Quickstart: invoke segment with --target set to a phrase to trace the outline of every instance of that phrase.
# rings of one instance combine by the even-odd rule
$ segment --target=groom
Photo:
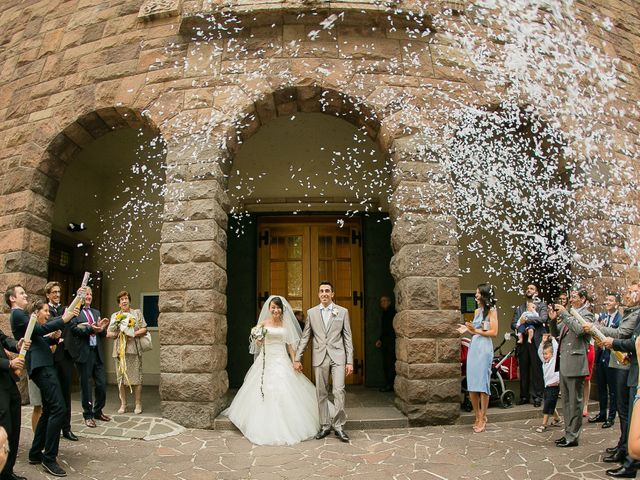
[[[307,319],[297,350],[293,367],[297,370],[302,371],[301,359],[310,337],[313,336],[313,342],[312,365],[314,369],[321,427],[315,438],[322,439],[331,433],[332,426],[337,437],[344,442],[349,442],[349,438],[343,428],[347,416],[344,411],[345,397],[345,377],[353,373],[353,351],[352,338],[348,310],[333,303],[334,291],[331,283],[324,281],[319,285],[319,293],[320,305],[307,310]],[[335,414],[332,421],[329,414],[328,397],[327,389],[330,371],[332,376]]]

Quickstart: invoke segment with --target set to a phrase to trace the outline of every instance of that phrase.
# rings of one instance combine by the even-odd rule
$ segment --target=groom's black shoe
[[[319,439],[318,440],[322,439],[326,437],[330,434],[331,430],[330,426],[325,428],[321,428],[315,436],[315,439]]]
[[[349,436],[342,430],[336,430],[334,431],[335,435],[339,438],[339,440],[343,442],[348,443],[350,440]]]

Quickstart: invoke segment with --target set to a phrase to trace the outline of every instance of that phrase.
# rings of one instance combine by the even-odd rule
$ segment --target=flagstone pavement
[[[173,479],[332,479],[400,480],[455,479],[607,479],[603,471],[611,465],[600,462],[605,447],[614,445],[619,433],[618,425],[605,431],[599,425],[585,425],[579,448],[556,448],[552,440],[561,436],[561,429],[554,428],[540,435],[533,430],[540,422],[539,418],[489,424],[486,432],[475,435],[468,424],[439,427],[351,430],[351,444],[340,443],[333,435],[321,441],[312,440],[288,447],[254,446],[234,430],[198,430],[178,428],[174,431],[144,440],[109,436],[106,428],[120,428],[126,423],[132,431],[141,425],[157,425],[174,428],[158,417],[124,414],[114,418],[101,434],[82,431],[74,417],[74,428],[81,440],[74,443],[61,438],[59,461],[73,479],[143,479],[150,480]],[[29,420],[31,409],[23,406],[23,427],[16,473],[31,479],[48,478],[40,466],[28,465],[26,461],[27,450],[32,438]]]

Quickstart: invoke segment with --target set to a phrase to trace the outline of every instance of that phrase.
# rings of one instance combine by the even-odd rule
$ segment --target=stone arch
[[[41,127],[33,143],[26,142],[21,146],[22,158],[18,172],[11,187],[5,190],[6,211],[13,215],[13,227],[8,233],[8,247],[4,249],[4,270],[1,274],[6,283],[21,282],[29,292],[41,294],[47,278],[48,262],[54,203],[59,183],[66,167],[72,160],[74,156],[94,140],[108,132],[123,128],[131,128],[138,129],[143,127],[158,131],[157,127],[139,111],[123,107],[105,107],[86,112],[60,130],[54,121]]]
[[[407,131],[395,123],[391,107],[387,112],[333,89],[313,85],[275,89],[256,99],[244,98],[242,102],[234,102],[238,98],[228,97],[229,105],[221,104],[218,111],[243,112],[231,120],[210,111],[190,112],[176,122],[185,125],[185,117],[196,123],[188,128],[199,132],[209,140],[194,142],[193,137],[174,130],[168,155],[168,193],[162,237],[160,279],[161,341],[162,345],[161,392],[164,415],[186,426],[212,427],[216,416],[225,406],[224,394],[228,390],[226,334],[227,330],[226,303],[227,272],[226,265],[228,200],[225,191],[229,171],[235,151],[263,124],[279,115],[290,115],[296,112],[322,112],[342,117],[367,131],[389,155],[395,140],[394,159],[403,158],[409,154],[402,141],[396,139]],[[415,296],[406,295],[411,286],[403,287],[406,279],[400,288],[404,308],[417,309]],[[408,405],[423,401],[410,393],[404,393]],[[457,396],[454,405],[445,415],[448,419],[457,417]],[[413,284],[422,282],[424,272],[411,272]],[[414,362],[422,353],[414,349],[409,354],[409,361]],[[425,412],[420,416],[409,416],[417,422],[424,422]],[[440,346],[442,359],[446,356],[443,342]],[[453,381],[459,390],[459,372]],[[396,278],[403,281],[405,274],[400,272]],[[440,372],[439,379],[452,371]],[[411,408],[402,408],[407,414]],[[435,421],[442,423],[440,415]]]
[[[148,116],[143,116],[140,110],[123,107],[106,107],[96,109],[80,115],[51,139],[45,152],[41,159],[38,169],[50,173],[51,178],[59,180],[64,172],[64,167],[73,159],[74,155],[84,149],[96,139],[110,132],[123,128],[139,129],[146,128],[159,133],[159,129]]]

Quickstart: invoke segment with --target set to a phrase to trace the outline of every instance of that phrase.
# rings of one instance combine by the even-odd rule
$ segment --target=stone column
[[[440,165],[427,152],[423,141],[418,135],[394,140],[392,158],[395,164],[393,179],[394,192],[390,211],[393,224],[392,237],[393,256],[390,268],[396,282],[397,314],[394,321],[396,333],[397,374],[395,383],[396,405],[408,416],[411,425],[446,424],[455,422],[459,415],[460,395],[460,339],[455,327],[460,321],[459,267],[455,223],[451,217],[437,208],[439,195],[446,194],[447,186],[442,181]]]
[[[228,389],[226,336],[227,332],[226,305],[226,257],[227,199],[223,187],[223,175],[219,162],[225,151],[212,147],[197,150],[179,145],[168,145],[167,178],[168,188],[165,205],[165,216],[161,234],[159,290],[159,323],[161,358],[160,390],[163,416],[188,427],[212,428],[214,419],[224,407],[224,396]]]

